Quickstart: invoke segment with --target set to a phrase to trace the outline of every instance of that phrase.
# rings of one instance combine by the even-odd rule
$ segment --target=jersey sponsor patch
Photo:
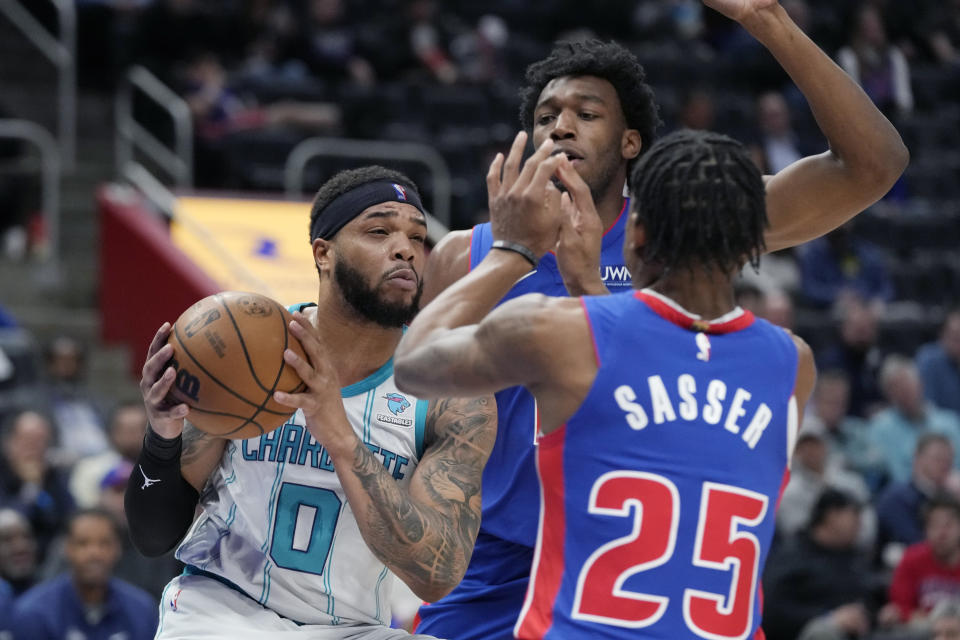
[[[631,276],[626,266],[614,264],[615,265],[601,265],[600,270],[601,274],[601,278],[607,287],[619,287],[632,286]]]
[[[414,422],[413,419],[402,417],[401,416],[411,405],[408,399],[400,393],[389,393],[382,397],[387,400],[387,407],[389,414],[378,413],[376,417],[381,422],[394,425],[408,427],[412,426]]]

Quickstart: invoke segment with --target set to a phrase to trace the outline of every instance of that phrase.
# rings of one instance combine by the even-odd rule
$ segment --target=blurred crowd
[[[960,150],[960,0],[872,1],[782,0],[786,9],[896,123],[912,152],[912,166],[883,202],[825,238],[763,258],[759,271],[746,270],[738,286],[739,304],[803,336],[814,348],[820,374],[793,456],[791,474],[778,511],[777,541],[764,574],[764,627],[769,640],[960,638],[960,305]],[[94,90],[113,89],[130,63],[144,64],[183,95],[195,121],[198,187],[269,191],[281,188],[283,161],[296,142],[315,134],[427,143],[440,151],[454,175],[453,227],[466,227],[485,218],[485,165],[518,128],[518,89],[526,65],[546,55],[553,40],[596,36],[626,43],[646,66],[667,130],[682,127],[720,130],[747,142],[758,165],[770,174],[826,147],[802,98],[760,45],[696,0],[600,1],[585,7],[570,0],[463,2],[396,0],[79,0],[81,81]],[[74,584],[105,585],[118,578],[143,590],[155,601],[178,566],[171,557],[147,560],[132,550],[124,529],[122,494],[147,425],[140,403],[94,397],[84,382],[84,354],[91,346],[64,335],[45,346],[42,371],[32,371],[12,328],[0,332],[0,639],[6,620],[39,615],[38,599],[72,575]],[[116,587],[117,607],[76,610],[93,626],[142,605],[142,592]],[[344,165],[313,166],[307,182],[314,187]],[[433,184],[421,166],[401,166],[423,185],[429,200]],[[17,324],[0,310],[0,326]]]

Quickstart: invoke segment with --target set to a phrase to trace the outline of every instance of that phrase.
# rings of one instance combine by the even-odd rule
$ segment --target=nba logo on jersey
[[[382,422],[395,425],[408,427],[413,425],[413,420],[405,418],[397,417],[412,405],[407,398],[398,393],[389,393],[382,397],[387,401],[387,408],[391,415],[377,414],[377,419]]]
[[[406,195],[405,188],[399,184],[393,183],[392,185],[397,195],[398,200],[403,201],[407,201],[407,197]]]
[[[711,346],[708,336],[704,333],[700,332],[696,334],[695,340],[699,351],[697,355],[697,359],[706,362],[710,362]]]

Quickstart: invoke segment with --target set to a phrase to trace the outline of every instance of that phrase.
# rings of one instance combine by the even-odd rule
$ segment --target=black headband
[[[339,196],[329,203],[316,218],[311,228],[311,241],[317,238],[330,239],[342,228],[370,206],[386,202],[400,202],[412,205],[422,213],[424,212],[419,196],[415,190],[391,181],[381,180],[362,184]]]

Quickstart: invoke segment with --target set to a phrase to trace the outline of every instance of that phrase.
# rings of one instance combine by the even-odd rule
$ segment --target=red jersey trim
[[[629,199],[624,198],[623,204],[620,213],[613,223],[603,232],[603,238],[611,231],[616,227],[620,220],[626,212],[628,208]]]
[[[564,468],[563,464],[566,424],[540,439],[536,454],[537,470],[541,488],[541,508],[537,544],[525,603],[514,630],[515,637],[524,640],[540,640],[552,627],[554,606],[563,579],[565,531],[564,492]]]
[[[646,289],[634,292],[634,297],[643,302],[661,317],[685,329],[716,335],[731,333],[745,329],[754,323],[755,317],[751,312],[738,307],[732,312],[716,320],[708,321],[687,312],[664,296]]]
[[[625,198],[620,213],[612,224],[606,229],[604,231],[601,238],[605,238],[607,234],[615,228],[621,219],[628,209],[629,199]],[[547,252],[553,255],[557,255],[555,251],[551,249]]]

